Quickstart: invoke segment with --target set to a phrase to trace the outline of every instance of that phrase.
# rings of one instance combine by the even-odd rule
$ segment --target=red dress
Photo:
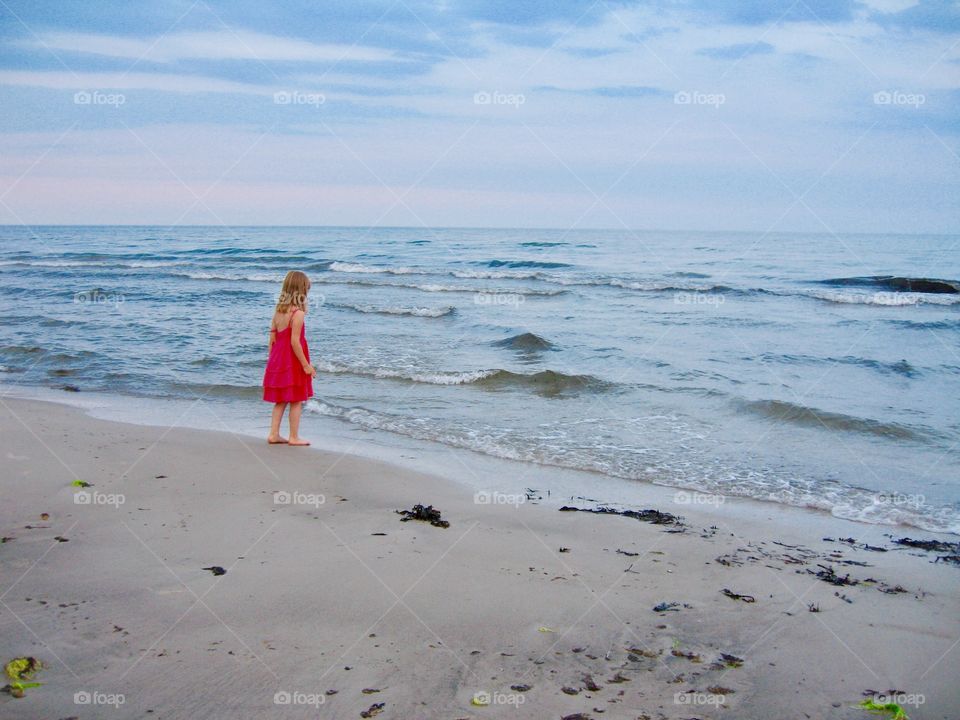
[[[276,336],[270,350],[263,381],[264,390],[263,399],[268,402],[301,402],[313,396],[312,378],[304,372],[300,363],[294,354],[291,342],[292,320],[298,310],[290,314],[290,321],[285,329],[276,331]],[[305,324],[300,330],[300,341],[305,358],[309,364],[309,351],[305,335]]]

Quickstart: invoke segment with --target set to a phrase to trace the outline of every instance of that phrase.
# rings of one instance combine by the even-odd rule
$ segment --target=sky
[[[0,0],[0,224],[304,225],[528,227],[750,231],[956,233],[960,226],[960,3],[943,0],[359,0],[351,2],[292,0],[162,0],[140,3],[88,0]]]

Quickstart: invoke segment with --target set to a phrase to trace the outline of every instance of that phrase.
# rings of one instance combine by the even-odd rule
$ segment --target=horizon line
[[[243,224],[189,224],[168,226],[161,224],[139,223],[0,223],[0,228],[138,228],[222,228],[226,229],[241,228],[309,228],[318,229],[449,230],[504,230],[564,232],[608,232],[631,233],[641,232],[686,233],[701,233],[710,234],[733,233],[773,235],[849,235],[894,236],[932,236],[955,237],[960,235],[960,229],[954,232],[930,231],[840,231],[765,230],[731,229],[710,230],[687,228],[622,228],[584,227],[580,228],[558,227],[491,226],[403,225],[397,226],[361,225]]]

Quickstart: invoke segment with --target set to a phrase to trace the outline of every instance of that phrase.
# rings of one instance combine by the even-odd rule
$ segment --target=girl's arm
[[[276,337],[275,316],[271,321],[268,344],[268,356],[272,348],[275,341]]]
[[[293,352],[306,374],[313,376],[317,373],[312,365],[307,360],[302,347],[300,340],[301,329],[304,323],[303,312],[295,312],[291,322],[291,344]]]

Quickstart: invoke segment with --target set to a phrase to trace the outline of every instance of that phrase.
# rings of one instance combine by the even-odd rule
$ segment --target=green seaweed
[[[25,690],[32,688],[40,687],[42,683],[22,681],[32,679],[33,675],[43,667],[40,661],[32,657],[18,657],[8,662],[5,666],[5,672],[11,682],[2,689],[14,697],[21,698],[25,696]]]
[[[80,487],[84,488],[93,486],[90,483],[79,479],[75,480],[71,483],[71,486],[76,487]]]
[[[5,666],[5,671],[7,675],[11,680],[18,681],[26,679],[31,679],[35,672],[42,668],[41,662],[32,657],[18,657],[8,662]]]
[[[876,715],[889,715],[889,720],[910,720],[901,706],[895,703],[885,703],[881,704],[876,702],[872,699],[865,699],[859,703],[856,707],[864,710]]]

